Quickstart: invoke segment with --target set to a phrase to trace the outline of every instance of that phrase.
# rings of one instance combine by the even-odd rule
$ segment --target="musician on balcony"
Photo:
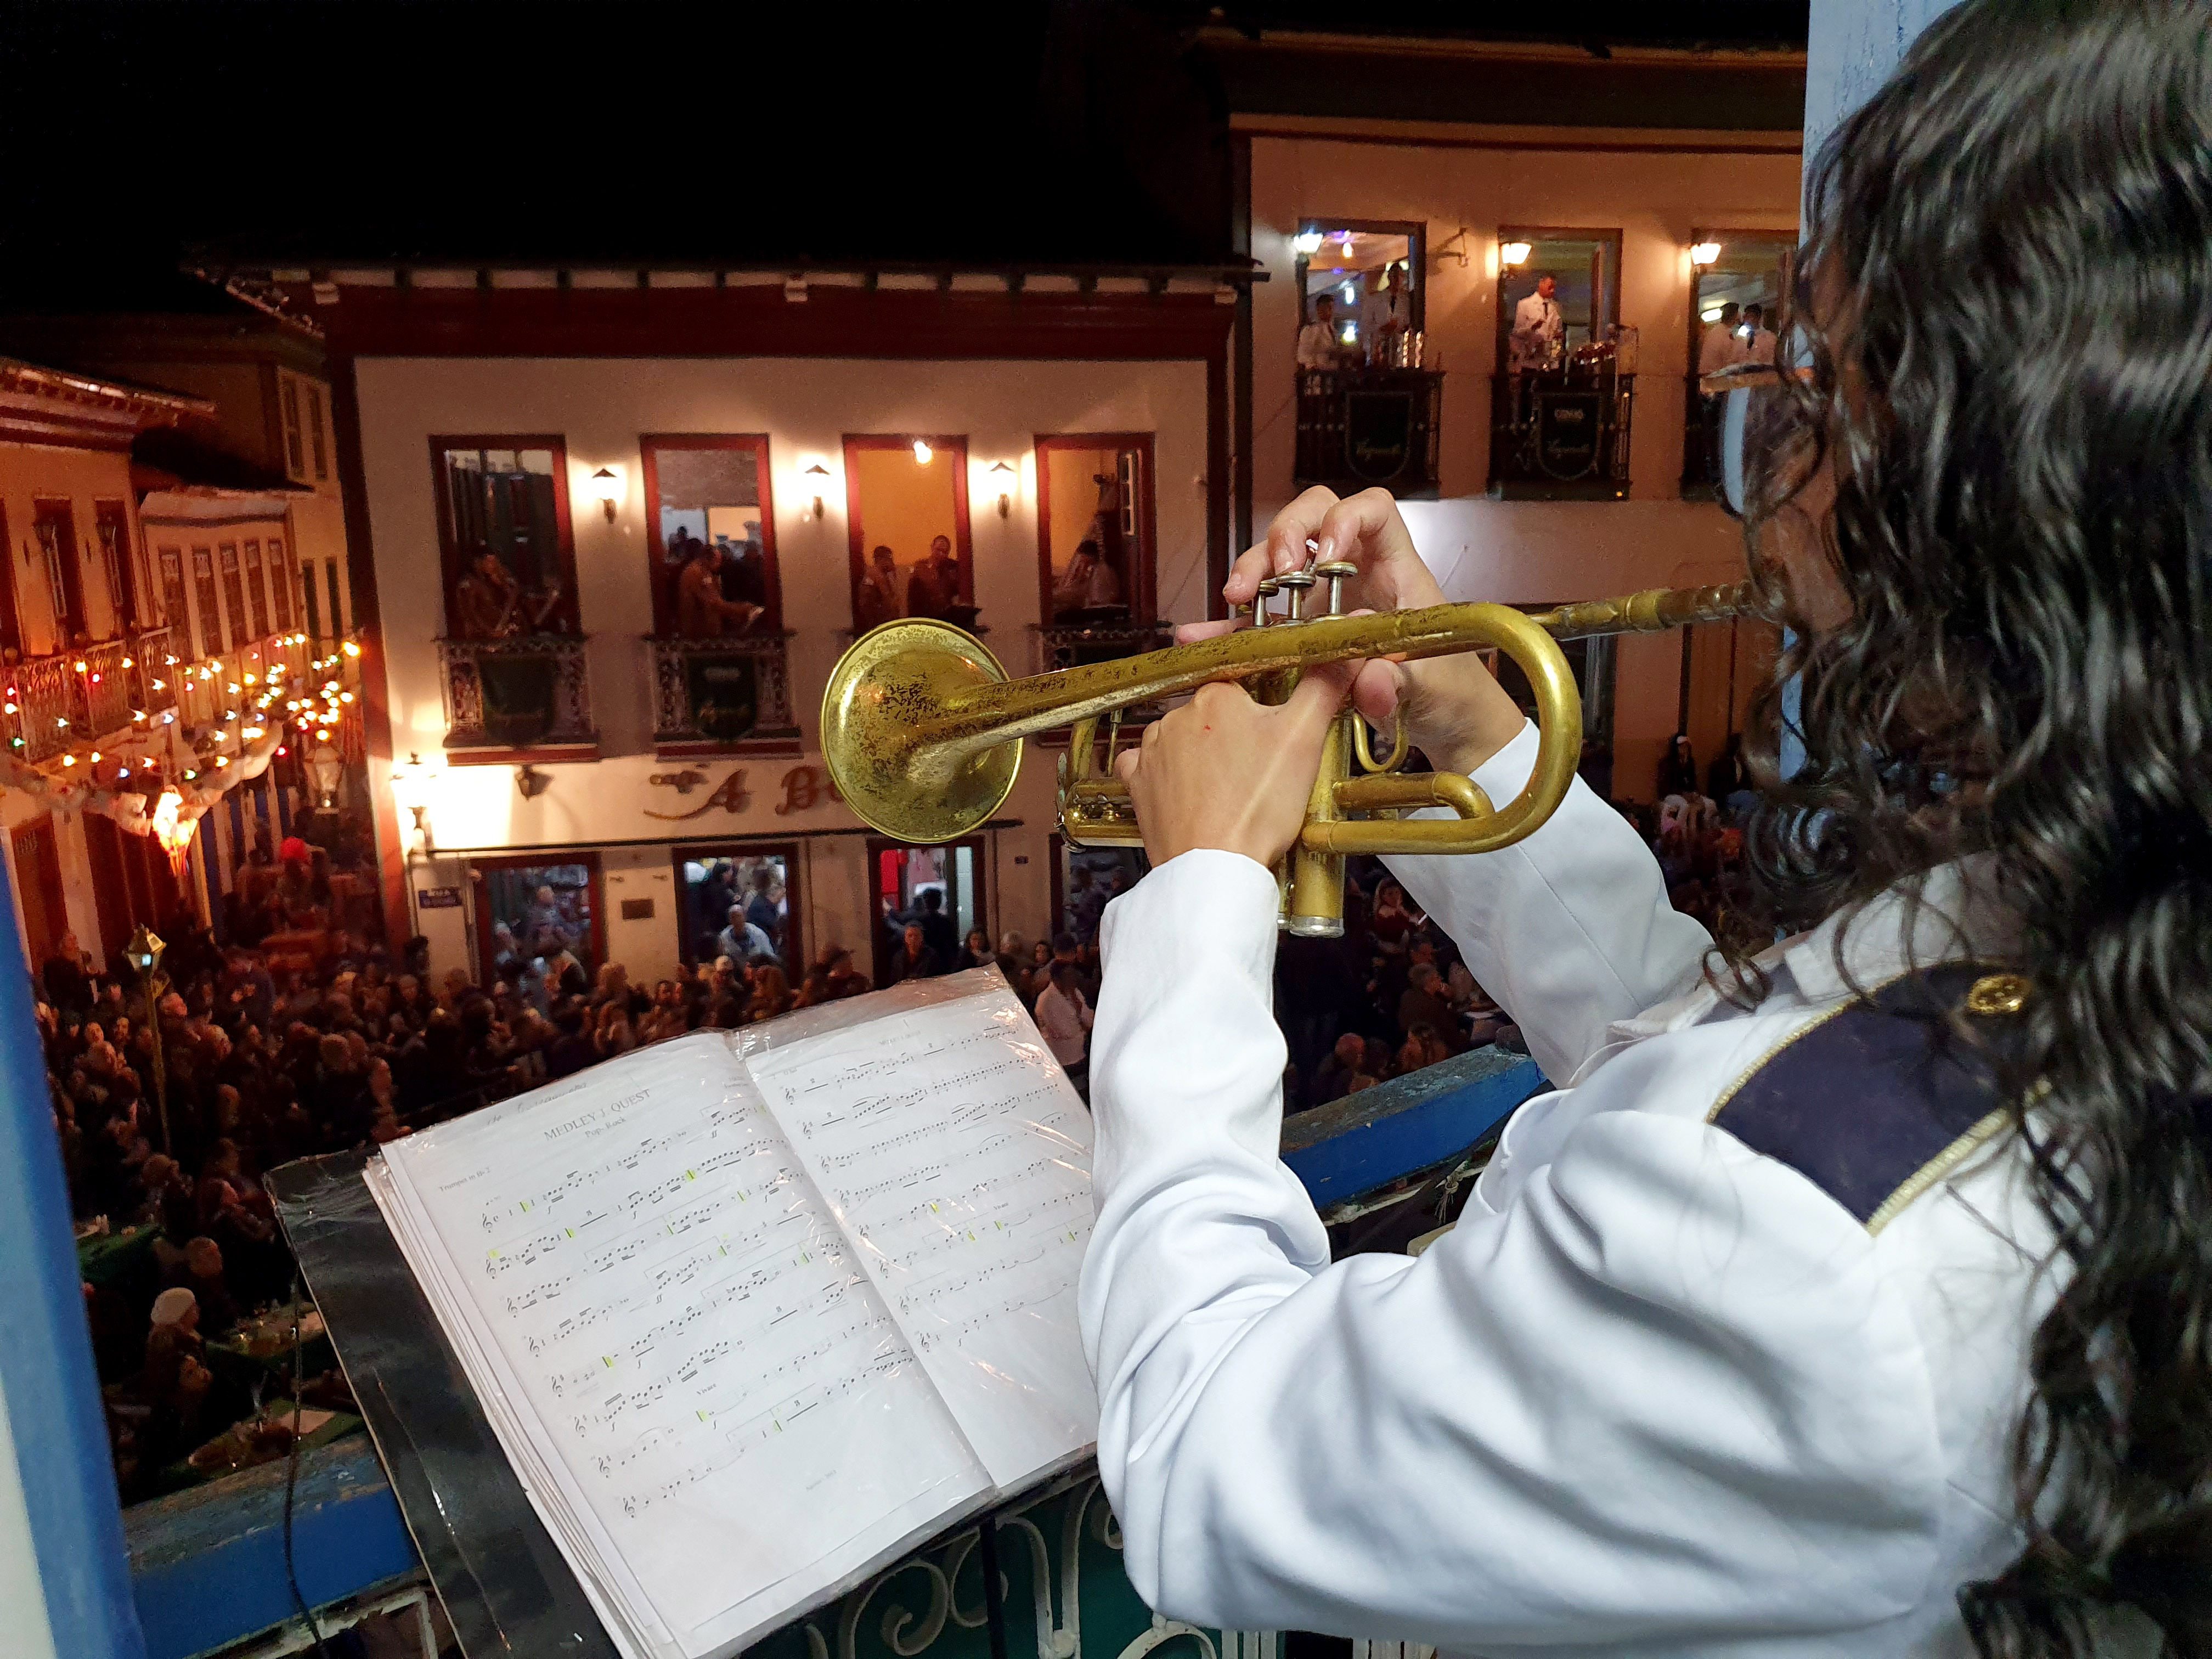
[[[1098,540],[1088,535],[1077,545],[1066,568],[1055,575],[1053,585],[1053,612],[1055,622],[1075,613],[1119,607],[1122,602],[1119,575],[1105,560]]]
[[[717,550],[703,542],[693,541],[693,555],[679,574],[678,586],[678,631],[686,638],[712,637],[744,632],[763,615],[763,606],[723,597],[717,568],[720,558]]]
[[[552,577],[537,592],[527,594],[495,552],[488,549],[480,553],[472,571],[457,584],[454,592],[456,630],[461,638],[481,641],[500,640],[545,630],[548,620],[561,604],[563,586]]]
[[[1334,296],[1325,292],[1314,301],[1314,319],[1302,328],[1297,343],[1297,365],[1300,370],[1329,369],[1339,366],[1342,354],[1335,321]]]

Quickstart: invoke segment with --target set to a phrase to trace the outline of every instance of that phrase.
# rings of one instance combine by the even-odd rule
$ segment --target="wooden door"
[[[125,855],[118,843],[123,836],[112,819],[102,814],[87,811],[82,817],[90,866],[97,923],[102,952],[108,963],[117,963],[134,927]]]
[[[23,923],[33,973],[56,951],[62,936],[70,931],[53,823],[51,816],[43,816],[14,829],[11,837]]]

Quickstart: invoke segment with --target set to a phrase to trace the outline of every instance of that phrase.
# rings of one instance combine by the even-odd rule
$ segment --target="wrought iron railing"
[[[128,671],[131,700],[135,708],[155,715],[173,709],[177,702],[176,678],[173,670],[178,665],[171,643],[171,630],[165,627],[142,630],[134,637]]]
[[[1378,368],[1303,370],[1297,375],[1295,482],[1301,487],[1322,485],[1344,495],[1378,484],[1401,496],[1434,496],[1439,487],[1442,370],[1423,368]]]
[[[81,739],[75,730],[77,708],[70,657],[46,657],[21,661],[9,668],[6,703],[10,750],[17,758],[36,763],[59,755]]]
[[[1589,364],[1572,363],[1562,370],[1493,376],[1490,482],[1492,491],[1508,498],[1624,499],[1630,489],[1630,444],[1635,375],[1616,372],[1611,357]]]
[[[793,718],[787,662],[787,630],[708,637],[647,637],[654,690],[654,741],[656,748],[724,747],[748,742],[799,741],[800,735]]]
[[[596,746],[588,681],[586,635],[533,635],[493,641],[438,640],[448,732],[447,750],[485,749],[506,751],[547,748],[585,748]]]
[[[1034,672],[1045,672],[1098,662],[1119,659],[1164,647],[1172,642],[1172,625],[1161,622],[1121,621],[1085,624],[1060,623],[1031,627],[1036,641]]]

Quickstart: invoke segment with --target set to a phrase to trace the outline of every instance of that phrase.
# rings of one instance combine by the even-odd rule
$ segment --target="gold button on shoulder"
[[[1990,974],[1977,980],[1966,993],[1966,1008],[1977,1016],[2001,1016],[2016,1014],[2024,1007],[2032,989],[2028,979],[2015,973]]]

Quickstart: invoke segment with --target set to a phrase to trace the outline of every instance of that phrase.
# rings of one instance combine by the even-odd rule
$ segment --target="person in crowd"
[[[1324,292],[1313,300],[1313,319],[1302,327],[1297,343],[1297,366],[1301,369],[1325,369],[1337,368],[1343,356],[1334,293]]]
[[[786,917],[783,905],[778,902],[776,874],[773,867],[764,863],[756,867],[750,878],[750,892],[744,905],[744,920],[770,941],[770,954],[781,963]]]
[[[879,544],[872,550],[870,565],[864,570],[855,590],[854,604],[855,629],[862,633],[907,614],[900,603],[895,551],[888,545]]]
[[[1306,1106],[1312,1107],[1330,1103],[1349,1092],[1352,1079],[1365,1072],[1365,1039],[1357,1032],[1346,1031],[1339,1036],[1331,1051],[1316,1069],[1306,1091]]]
[[[1088,1100],[1087,1043],[1094,1017],[1091,1007],[1080,989],[1077,968],[1073,962],[1055,959],[1049,970],[1048,983],[1037,995],[1035,1016],[1038,1029],[1051,1052],[1084,1097]]]
[[[921,927],[926,943],[944,967],[940,971],[947,971],[957,955],[958,943],[953,920],[945,913],[945,892],[939,887],[926,887],[921,891],[908,920]]]
[[[40,974],[47,1001],[60,1012],[82,1015],[89,1012],[92,1004],[88,958],[74,933],[64,932],[53,951],[41,965]]]
[[[1401,1034],[1409,1033],[1419,1026],[1437,1036],[1457,1029],[1458,1023],[1443,993],[1443,978],[1431,960],[1414,963],[1409,969],[1407,988],[1400,998],[1397,1008],[1397,1024]]]
[[[758,957],[754,960],[749,976],[750,993],[748,1017],[749,1023],[757,1023],[775,1018],[791,1009],[793,1000],[787,976],[781,966],[771,958]]]
[[[1700,376],[1712,374],[1743,361],[1743,343],[1740,335],[1741,307],[1736,301],[1724,301],[1716,319],[1707,325],[1700,341],[1698,371]]]
[[[775,959],[777,953],[773,938],[750,918],[750,903],[732,905],[727,913],[727,924],[716,940],[717,953],[738,963],[748,963],[757,956]]]
[[[900,946],[892,953],[886,983],[896,984],[914,979],[939,976],[945,971],[945,961],[928,943],[926,931],[919,921],[909,921],[902,928]]]
[[[1023,934],[1017,930],[1007,930],[1000,936],[998,951],[994,958],[1002,975],[1019,997],[1024,994],[1027,980],[1027,945]]]
[[[1534,290],[1516,303],[1514,324],[1508,341],[1510,373],[1520,374],[1543,370],[1551,365],[1564,342],[1564,323],[1557,299],[1557,280],[1550,271],[1540,275]]]
[[[1699,792],[1701,783],[1691,741],[1686,732],[1678,731],[1672,738],[1660,763],[1656,778],[1656,795],[1662,799],[1670,795],[1694,795]]]
[[[963,970],[990,965],[995,961],[995,954],[991,948],[988,933],[981,928],[972,928],[967,934],[956,960],[956,970]]]

